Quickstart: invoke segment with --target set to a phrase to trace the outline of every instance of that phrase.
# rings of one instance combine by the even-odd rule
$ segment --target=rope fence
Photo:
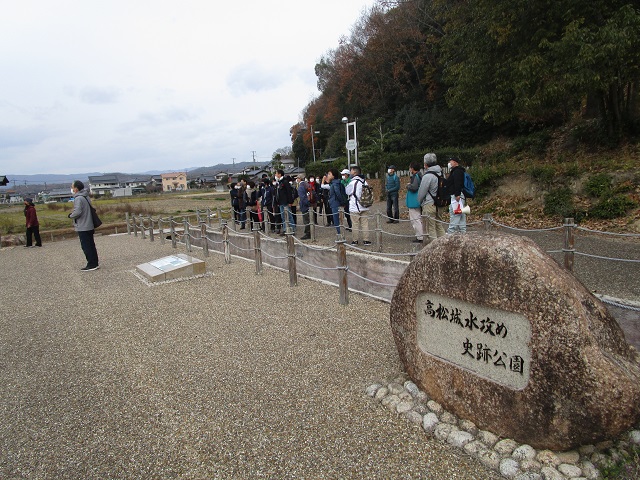
[[[246,212],[245,222],[250,228],[240,229],[242,219],[231,209],[219,209],[214,213],[197,211],[178,220],[173,217],[156,218],[126,214],[127,233],[153,242],[158,237],[162,243],[170,240],[174,249],[180,244],[190,253],[195,245],[208,256],[211,251],[223,254],[228,264],[234,256],[256,261],[256,274],[261,274],[263,261],[272,267],[289,272],[291,287],[296,286],[299,275],[337,285],[340,290],[340,304],[348,305],[348,291],[355,291],[387,301],[391,299],[394,290],[406,266],[419,253],[414,246],[413,251],[383,252],[383,247],[391,246],[384,241],[387,236],[396,241],[400,238],[414,236],[383,230],[382,223],[387,216],[379,212],[372,212],[368,216],[375,226],[361,232],[371,234],[374,240],[369,248],[347,242],[343,233],[346,229],[344,211],[339,212],[341,233],[336,235],[332,245],[319,246],[301,241],[287,223],[273,224],[265,211],[261,221],[251,221],[250,211]],[[561,248],[544,249],[548,254],[561,254],[564,267],[573,273],[575,256],[608,262],[623,262],[627,264],[640,264],[640,259],[600,255],[575,249],[576,231],[588,234],[640,239],[640,234],[632,234],[596,231],[577,226],[572,218],[565,218],[562,225],[548,228],[528,229],[517,228],[495,221],[490,214],[485,214],[481,221],[473,223],[482,226],[484,231],[503,230],[524,234],[545,233],[561,234],[563,238]],[[311,242],[318,241],[318,233],[323,233],[326,241],[328,228],[335,230],[335,226],[315,224],[314,220],[323,218],[320,214],[305,224],[296,219],[296,226],[310,230]],[[616,303],[614,305],[636,311],[634,307]]]

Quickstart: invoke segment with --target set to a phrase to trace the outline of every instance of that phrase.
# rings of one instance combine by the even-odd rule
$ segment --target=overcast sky
[[[267,162],[276,149],[290,145],[289,128],[299,120],[301,111],[317,93],[314,66],[324,53],[338,46],[341,36],[348,36],[353,25],[373,0],[274,1],[262,0],[227,1],[199,0],[0,0],[0,175],[51,173],[118,172],[131,173],[213,165],[252,160],[252,150],[258,161]]]

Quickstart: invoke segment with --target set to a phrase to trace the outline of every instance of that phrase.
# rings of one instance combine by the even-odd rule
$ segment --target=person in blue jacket
[[[388,168],[385,187],[387,200],[387,216],[388,218],[387,223],[399,223],[399,200],[400,180],[395,171],[395,166],[391,164]]]

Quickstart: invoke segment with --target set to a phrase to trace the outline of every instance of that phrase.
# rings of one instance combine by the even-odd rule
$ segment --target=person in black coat
[[[446,182],[447,190],[451,195],[451,203],[449,207],[450,215],[450,221],[447,234],[460,233],[466,233],[467,224],[466,223],[466,214],[462,213],[462,209],[465,204],[465,198],[463,192],[465,169],[460,165],[457,158],[452,158],[448,160],[448,165],[450,172]]]

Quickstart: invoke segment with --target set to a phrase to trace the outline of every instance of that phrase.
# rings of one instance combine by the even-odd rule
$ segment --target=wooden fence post
[[[207,211],[207,223],[208,227],[211,227],[211,210],[208,206]]]
[[[130,235],[131,233],[130,217],[129,212],[125,212],[125,217],[127,228],[127,234]]]
[[[154,225],[153,218],[151,217],[149,217],[150,223],[149,232],[149,236],[150,242],[153,242],[154,240]]]
[[[146,239],[146,230],[144,220],[144,218],[142,214],[139,215],[139,216],[141,235],[142,240]]]
[[[165,239],[163,227],[163,221],[161,217],[159,217],[158,221],[158,225],[160,240],[161,244],[163,244],[165,243]]]
[[[177,243],[175,227],[175,223],[173,217],[174,216],[171,216],[169,222],[170,220],[170,233],[171,237],[172,245],[173,248],[177,248]]]
[[[381,218],[381,214],[379,210],[377,210],[375,215],[376,223],[376,232],[375,239],[377,251],[380,252],[382,251],[382,231]]]
[[[253,229],[254,235],[254,244],[255,260],[256,274],[261,276],[262,272],[262,260],[261,245],[260,228],[259,224],[258,227]]]
[[[491,230],[492,222],[492,214],[488,213],[483,215],[483,219],[482,219],[484,226],[484,231],[487,232]]]
[[[223,221],[222,226],[223,241],[224,247],[224,251],[225,263],[229,264],[231,261],[230,255],[229,234],[229,230],[228,225],[226,221]]]
[[[349,297],[347,273],[347,260],[345,243],[347,242],[343,236],[336,239],[338,267],[338,280],[340,296],[340,305],[349,305]]]
[[[573,271],[574,255],[575,250],[574,247],[574,228],[575,226],[573,218],[565,218],[563,223],[564,229],[564,246],[563,250],[564,254],[564,265],[566,269],[572,272]]]
[[[297,286],[297,280],[296,257],[295,246],[294,233],[287,222],[286,240],[287,248],[288,265],[290,282],[290,287]]]
[[[135,215],[132,216],[133,232],[135,237],[139,236],[138,235],[138,227],[136,222]]]
[[[207,231],[207,225],[204,221],[201,224],[201,241],[204,255],[207,257],[209,256],[208,242]]]
[[[191,239],[189,226],[189,222],[187,217],[183,217],[183,236],[185,244],[186,249],[189,253],[190,252],[192,251],[191,246]]]

